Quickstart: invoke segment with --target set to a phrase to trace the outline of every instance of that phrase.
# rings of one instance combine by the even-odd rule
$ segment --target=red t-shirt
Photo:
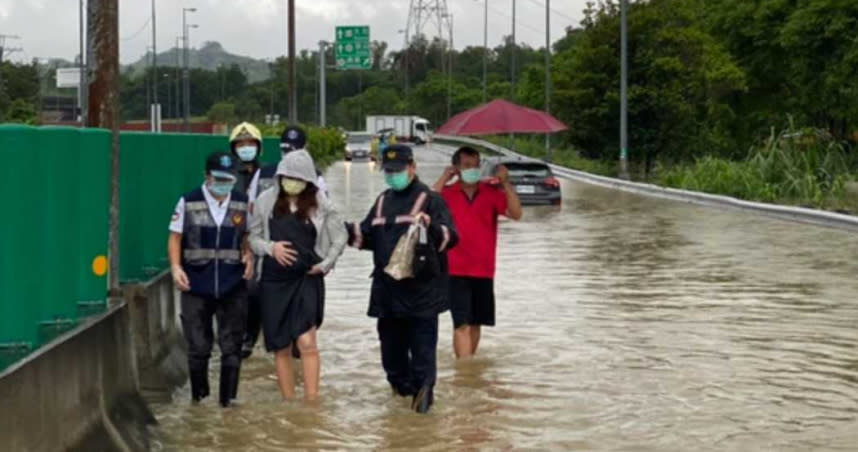
[[[496,252],[498,232],[498,217],[507,214],[507,203],[506,194],[500,189],[487,183],[481,183],[473,199],[468,199],[459,182],[453,185],[445,187],[441,194],[448,206],[459,236],[459,242],[448,254],[450,275],[483,278],[494,278],[496,266]]]

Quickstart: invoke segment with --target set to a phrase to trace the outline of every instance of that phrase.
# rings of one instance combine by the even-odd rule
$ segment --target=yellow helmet
[[[249,122],[243,122],[234,128],[230,136],[230,143],[231,145],[237,141],[241,140],[250,139],[256,140],[260,145],[260,149],[262,142],[262,135],[258,128]]]

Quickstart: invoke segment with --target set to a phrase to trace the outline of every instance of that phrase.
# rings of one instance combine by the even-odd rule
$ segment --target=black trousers
[[[436,379],[437,369],[438,317],[379,318],[377,326],[381,346],[382,364],[390,384],[402,395],[414,395],[424,386],[434,386]]]
[[[221,351],[221,366],[240,368],[241,358],[241,348],[245,330],[247,311],[247,293],[243,283],[239,287],[220,299],[200,297],[184,292],[181,297],[181,317],[184,335],[188,344],[189,370],[193,371],[207,368],[214,342],[213,318],[217,318],[218,334],[218,344]]]
[[[261,329],[261,301],[259,289],[259,283],[254,281],[248,283],[247,308],[247,319],[244,343],[246,348],[252,349],[256,345]]]

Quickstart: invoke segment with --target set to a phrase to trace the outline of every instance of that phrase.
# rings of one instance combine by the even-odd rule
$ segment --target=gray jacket
[[[348,241],[348,234],[344,226],[344,221],[332,203],[320,190],[317,195],[318,207],[310,218],[317,231],[315,251],[323,260],[319,265],[326,273],[331,270],[342,253]],[[249,223],[250,235],[249,240],[251,249],[257,256],[272,256],[274,242],[270,240],[269,222],[281,188],[278,184],[262,192],[255,201]],[[312,160],[307,153],[299,150],[286,155],[278,167],[277,174],[295,178],[315,183],[316,175]],[[257,271],[257,278],[261,273],[262,259],[259,259]]]

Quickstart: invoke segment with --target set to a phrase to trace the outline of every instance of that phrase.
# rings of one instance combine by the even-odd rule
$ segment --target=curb
[[[653,197],[695,204],[710,207],[722,207],[742,210],[790,221],[799,222],[834,228],[858,231],[858,217],[854,216],[806,208],[763,203],[743,200],[731,197],[658,186],[651,184],[634,182],[592,174],[552,164],[548,164],[557,175],[564,178],[611,189]],[[501,146],[481,140],[459,136],[435,135],[435,139],[479,146],[489,149],[504,156],[534,161],[541,160],[519,154]]]

